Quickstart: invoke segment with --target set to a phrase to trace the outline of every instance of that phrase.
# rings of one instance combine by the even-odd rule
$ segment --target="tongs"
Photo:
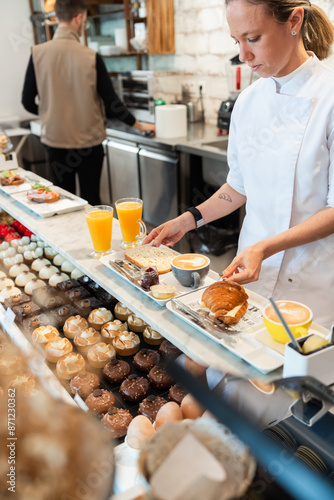
[[[122,274],[131,282],[140,287],[138,280],[140,275],[139,273],[136,273],[130,269],[127,268],[122,265],[119,264],[119,261],[111,261],[110,259],[109,264],[113,269]]]

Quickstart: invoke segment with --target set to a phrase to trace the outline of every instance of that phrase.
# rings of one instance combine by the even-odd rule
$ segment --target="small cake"
[[[87,298],[79,300],[74,301],[74,305],[75,307],[81,315],[87,317],[93,309],[98,309],[96,308],[102,307],[102,303],[95,297],[87,297]]]
[[[119,320],[113,320],[115,321],[110,321],[104,324],[101,330],[102,340],[108,343],[112,343],[113,339],[115,338],[122,333],[122,332],[127,331],[127,323],[124,323]]]
[[[9,269],[9,276],[13,278],[16,278],[20,273],[29,271],[29,267],[26,264],[22,263],[12,265]]]
[[[88,322],[81,316],[79,315],[75,315],[77,316],[72,316],[66,319],[65,323],[63,327],[63,331],[67,338],[72,339],[74,339],[75,335],[79,334],[85,330],[89,328]]]
[[[41,257],[34,260],[31,265],[31,268],[33,271],[40,272],[40,271],[43,267],[47,265],[51,265],[51,263],[48,259]]]
[[[74,288],[79,286],[79,282],[76,280],[69,279],[68,275],[66,273],[65,276],[67,276],[67,280],[63,280],[63,281],[57,283],[57,285],[56,285],[58,289],[65,292],[65,291],[70,290]]]
[[[167,403],[167,401],[162,397],[154,395],[150,395],[142,401],[139,405],[138,413],[141,415],[146,416],[153,423],[155,420],[157,414],[161,407]]]
[[[83,273],[80,269],[76,268],[71,272],[71,279],[75,279],[76,280],[81,277],[84,276],[84,271]]]
[[[103,307],[97,309],[95,309],[90,313],[88,317],[88,321],[89,325],[97,330],[101,330],[102,326],[106,323],[112,320],[113,320],[113,316],[110,310],[107,309]]]
[[[66,260],[61,264],[61,271],[62,271],[69,274],[75,269],[75,265],[73,265],[70,261]]]
[[[30,281],[36,278],[36,275],[33,273],[29,271],[22,271],[15,279],[15,285],[21,287],[25,287],[29,281]]]
[[[26,302],[29,302],[31,299],[27,294],[23,293],[19,293],[16,295],[14,295],[10,297],[4,301],[4,304],[6,308],[8,307],[12,308],[16,306],[20,305]]]
[[[48,246],[44,247],[44,254],[46,258],[50,260],[54,259],[54,258],[58,253],[59,252],[51,247],[46,247]]]
[[[123,332],[115,338],[113,340],[112,344],[115,349],[117,354],[121,356],[129,356],[135,354],[139,350],[140,346],[140,340],[138,335],[132,332],[124,332]]]
[[[148,373],[155,365],[159,363],[160,359],[160,357],[159,352],[144,348],[135,354],[133,361],[134,366],[140,371]]]
[[[90,347],[97,343],[101,341],[101,337],[98,331],[90,327],[91,328],[88,328],[82,332],[75,335],[74,340],[74,344],[78,351],[82,353],[87,353]]]
[[[175,402],[180,405],[183,399],[187,394],[188,393],[185,389],[180,386],[176,384],[172,386],[171,386],[169,391],[168,396],[171,401]]]
[[[98,376],[91,372],[87,372],[85,371],[78,374],[78,375],[71,379],[70,383],[70,387],[72,395],[78,394],[82,399],[86,399],[93,391],[100,388],[100,380]]]
[[[116,318],[122,321],[127,321],[128,318],[131,313],[132,315],[132,311],[125,306],[120,302],[119,302],[115,305],[114,314]]]
[[[129,364],[123,360],[119,360],[114,358],[103,367],[103,376],[112,384],[119,384],[130,374],[131,370]]]
[[[56,372],[58,377],[62,379],[69,380],[76,376],[81,372],[85,370],[85,361],[82,355],[77,353],[71,352],[58,360],[56,367]]]
[[[77,300],[80,300],[89,297],[89,292],[84,287],[80,286],[79,286],[65,292],[65,296],[68,301],[73,302]]]
[[[111,359],[115,358],[116,354],[115,350],[112,345],[103,342],[99,342],[90,347],[87,353],[87,359],[91,366],[98,368],[103,368]]]
[[[143,332],[147,325],[142,319],[133,314],[130,314],[128,317],[127,322],[130,330],[131,330],[134,332],[139,333]]]
[[[170,357],[175,358],[181,354],[181,353],[180,349],[179,349],[166,339],[164,339],[160,346],[159,351],[160,354],[164,357]]]
[[[58,272],[58,268],[50,264],[46,264],[39,272],[39,277],[40,279],[49,280],[51,277],[52,276]]]
[[[146,343],[147,343],[151,345],[159,345],[162,343],[163,339],[162,335],[158,332],[154,330],[149,326],[148,326],[144,329],[143,333],[143,337]]]
[[[59,266],[59,268],[62,264],[66,259],[66,258],[62,256],[62,255],[58,253],[53,259],[53,263],[55,266]]]
[[[94,413],[98,415],[102,415],[102,414],[106,413],[111,406],[115,406],[116,402],[115,396],[109,391],[102,389],[96,389],[86,398],[85,402],[89,409]]]
[[[50,277],[49,281],[49,285],[54,287],[57,286],[62,283],[68,281],[69,277],[67,274],[59,272],[57,272]]]
[[[152,368],[148,374],[148,378],[151,384],[154,388],[161,389],[169,389],[174,382],[171,376],[162,368],[161,367],[156,365]]]
[[[120,438],[126,435],[128,427],[133,419],[129,411],[111,406],[102,418],[102,422],[104,426],[107,430],[111,432],[111,436],[114,438]]]
[[[43,347],[45,347],[49,341],[52,341],[59,337],[59,331],[54,327],[50,325],[45,325],[47,326],[41,326],[35,329],[32,334],[31,339],[32,337],[32,342]]]
[[[18,255],[4,259],[3,264],[6,269],[8,269],[17,264],[23,263],[23,259],[22,255],[16,254]]]
[[[76,316],[78,311],[75,308],[69,304],[67,304],[60,306],[61,307],[49,311],[51,321],[56,327],[60,327],[64,325],[65,321],[71,316]]]
[[[133,402],[142,401],[149,394],[150,388],[150,383],[145,377],[141,377],[137,375],[133,374],[128,376],[122,383],[120,387],[119,392],[124,400]]]
[[[73,347],[71,343],[68,339],[59,337],[54,340],[48,342],[45,348],[46,358],[49,361],[55,363],[63,356],[68,354],[73,351]]]
[[[14,285],[14,281],[5,277],[6,278],[0,278],[0,291],[4,290],[7,287],[13,287]]]
[[[38,288],[42,288],[46,286],[45,282],[39,279],[35,278],[34,278],[27,283],[24,288],[25,293],[29,295],[32,295],[34,291]]]
[[[41,314],[36,316],[32,316],[23,320],[23,328],[27,331],[29,332],[41,326],[45,326],[49,325],[50,321],[50,319],[43,313]]]
[[[24,319],[29,317],[33,315],[38,315],[41,311],[40,307],[38,305],[31,301],[18,305],[13,307],[12,308],[12,309],[15,315],[15,319],[20,323],[22,323]]]

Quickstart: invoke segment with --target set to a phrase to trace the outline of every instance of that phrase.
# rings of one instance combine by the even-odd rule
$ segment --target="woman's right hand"
[[[173,247],[184,235],[188,231],[195,228],[195,223],[194,218],[190,212],[186,212],[180,216],[165,223],[152,230],[146,237],[143,242],[143,244],[147,244],[152,242],[153,245],[158,247],[162,244],[166,246]]]

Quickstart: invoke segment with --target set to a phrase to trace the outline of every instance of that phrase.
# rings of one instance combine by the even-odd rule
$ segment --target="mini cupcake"
[[[98,331],[90,327],[82,332],[77,334],[74,338],[74,344],[78,351],[85,354],[88,352],[89,348],[93,346],[95,344],[101,341],[101,337]]]
[[[100,342],[90,347],[87,353],[87,359],[91,366],[98,368],[103,368],[110,360],[115,358],[116,354],[115,350],[112,345],[102,342]]]
[[[159,345],[162,343],[163,339],[162,335],[160,333],[148,326],[144,329],[143,333],[143,337],[146,343],[150,344],[151,345]]]
[[[81,354],[71,352],[58,360],[56,367],[56,372],[58,377],[62,379],[69,380],[77,375],[85,369],[85,360]]]
[[[128,317],[127,322],[130,330],[135,331],[133,332],[139,333],[143,332],[147,325],[142,319],[133,314],[130,314]]]
[[[70,390],[73,395],[78,394],[82,399],[86,399],[93,391],[100,388],[100,381],[99,377],[95,374],[91,372],[82,372],[70,380]]]
[[[98,415],[101,415],[107,412],[110,407],[115,406],[116,402],[115,396],[110,392],[106,390],[102,389],[96,389],[86,398],[85,402],[89,409],[94,413]]]
[[[111,311],[103,307],[100,308],[96,309],[95,309],[89,314],[88,318],[88,322],[91,327],[96,329],[97,330],[101,330],[102,326],[113,319],[113,315],[112,315]]]
[[[47,343],[56,339],[59,338],[59,331],[54,327],[50,325],[46,325],[48,326],[41,326],[37,328],[32,332],[32,336],[31,336],[33,344],[39,345],[42,347],[46,347]]]
[[[129,356],[135,354],[139,350],[140,346],[140,340],[138,335],[132,332],[123,332],[113,340],[113,346],[115,349],[117,354],[121,356]]]
[[[89,328],[88,322],[81,316],[79,315],[75,315],[77,316],[72,316],[67,319],[63,327],[64,334],[65,334],[67,338],[72,339],[78,334]]]
[[[127,331],[127,323],[124,323],[119,320],[113,320],[115,321],[110,321],[104,324],[101,330],[102,340],[108,343],[112,343],[113,339],[120,335],[123,331]]]
[[[133,418],[129,411],[111,406],[102,418],[102,423],[107,430],[110,431],[112,438],[119,438],[124,437],[127,433],[128,428]]]
[[[132,311],[125,306],[120,302],[118,302],[115,306],[114,313],[115,317],[120,320],[123,321],[127,321],[128,316],[133,313],[132,312]]]
[[[45,348],[46,358],[49,361],[55,363],[63,356],[68,354],[73,351],[73,347],[71,343],[68,339],[59,337],[59,338],[53,340],[48,342]]]

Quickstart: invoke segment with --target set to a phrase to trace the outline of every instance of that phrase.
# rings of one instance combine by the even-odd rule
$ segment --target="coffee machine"
[[[242,89],[246,87],[247,85],[242,84],[242,76],[244,68],[246,69],[246,66],[241,66],[245,64],[241,62],[238,54],[228,61],[226,65],[227,83],[229,91],[229,98],[222,102],[218,114],[218,119],[217,126],[221,135],[226,135],[229,133],[231,114],[236,100]]]

